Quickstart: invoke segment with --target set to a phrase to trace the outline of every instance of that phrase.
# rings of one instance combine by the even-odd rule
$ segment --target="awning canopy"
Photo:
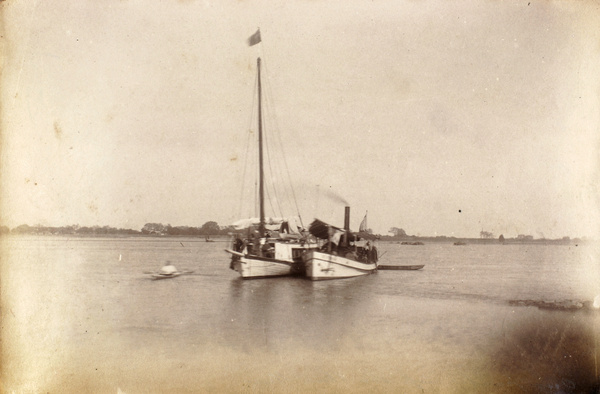
[[[299,233],[298,228],[299,218],[295,217],[290,217],[286,218],[280,217],[265,217],[265,228],[269,230],[276,230],[280,229],[281,225],[287,222],[289,226],[288,227],[290,232],[295,233]],[[242,219],[237,221],[231,224],[235,227],[233,228],[240,230],[245,229],[251,226],[258,226],[260,223],[260,218],[252,218]]]
[[[344,229],[328,224],[316,218],[309,226],[309,232],[314,236],[321,239],[328,239],[331,237],[332,239],[339,238],[339,234],[346,232]],[[363,240],[376,240],[377,236],[363,231],[356,233],[351,232],[348,240],[353,242]],[[332,234],[329,233],[330,229],[332,229]]]
[[[309,232],[316,237],[322,239],[329,239],[330,233],[329,235],[330,228],[339,231],[343,231],[343,229],[330,225],[316,218],[309,226]]]
[[[345,233],[344,229],[328,224],[316,218],[309,226],[309,232],[314,236],[321,239],[329,239],[330,237],[333,239],[339,239],[339,234]],[[357,234],[350,232],[348,241],[352,241],[352,242],[360,240]],[[333,231],[330,235],[330,228]]]

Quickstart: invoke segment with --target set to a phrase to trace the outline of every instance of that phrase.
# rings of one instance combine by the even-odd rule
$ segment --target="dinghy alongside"
[[[424,265],[378,265],[378,269],[381,270],[420,270],[424,268]]]

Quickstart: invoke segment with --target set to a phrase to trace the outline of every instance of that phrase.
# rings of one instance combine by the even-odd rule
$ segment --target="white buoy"
[[[122,255],[120,253],[119,255],[119,261],[123,260],[122,259]]]

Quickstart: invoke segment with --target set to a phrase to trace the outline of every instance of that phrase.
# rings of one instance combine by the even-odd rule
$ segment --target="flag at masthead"
[[[252,46],[257,44],[261,42],[261,37],[259,28],[253,35],[248,38],[247,42],[249,46]]]

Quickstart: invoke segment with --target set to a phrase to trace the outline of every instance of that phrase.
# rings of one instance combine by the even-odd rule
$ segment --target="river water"
[[[455,246],[450,243],[433,243],[420,246],[379,243],[381,264],[425,264],[421,271],[382,271],[360,278],[315,282],[299,278],[242,280],[230,267],[225,243],[188,238],[89,238],[10,236],[2,238],[2,383],[4,392],[258,392],[418,392],[451,393],[480,392],[585,392],[598,383],[600,356],[600,313],[588,305],[600,291],[600,251],[597,245],[477,245]],[[192,274],[153,282],[146,272],[157,270],[167,261]],[[549,306],[588,302],[585,307],[574,311],[543,309],[534,306],[543,301]]]

